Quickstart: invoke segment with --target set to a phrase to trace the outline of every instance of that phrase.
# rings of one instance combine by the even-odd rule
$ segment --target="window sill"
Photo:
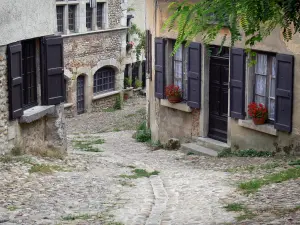
[[[134,93],[135,92],[142,90],[141,86],[140,88],[133,89]]]
[[[119,28],[108,29],[96,30],[91,30],[84,32],[73,33],[67,34],[63,34],[62,36],[63,38],[66,37],[78,36],[83,35],[87,35],[97,33],[101,33],[113,31],[124,30],[128,29],[128,27],[123,27]]]
[[[272,124],[269,124],[255,125],[252,120],[238,120],[238,124],[243,127],[254,130],[271,135],[276,136],[277,136],[277,131]]]
[[[173,104],[169,102],[169,101],[165,99],[161,99],[160,104],[160,105],[171,108],[179,110],[184,112],[188,112],[188,113],[192,112],[192,108],[191,108],[185,103],[177,103]]]
[[[29,109],[25,110],[23,116],[21,117],[19,122],[22,123],[30,123],[40,119],[47,115],[53,115],[55,112],[55,106],[53,105],[49,105],[51,106],[36,106]]]
[[[114,95],[118,94],[122,91],[113,91],[111,92],[105,93],[94,96],[92,100],[94,100],[92,101],[96,100],[108,97]]]
[[[67,108],[69,108],[73,106],[73,103],[65,103],[64,106],[65,110]]]

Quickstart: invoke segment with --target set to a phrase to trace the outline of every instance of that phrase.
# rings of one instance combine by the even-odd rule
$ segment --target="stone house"
[[[115,106],[116,97],[122,95],[125,66],[124,59],[126,57],[127,11],[127,0],[56,0],[56,19],[57,27],[56,34],[62,35],[64,44],[64,62],[65,94],[66,98],[65,107],[66,116],[69,117],[86,112],[95,112]]]
[[[19,149],[25,152],[36,151],[43,151],[51,148],[62,152],[66,151],[66,136],[64,120],[63,93],[64,88],[63,83],[63,41],[61,37],[53,35],[56,29],[55,16],[55,2],[52,0],[25,0],[21,1],[13,0],[5,0],[1,2],[0,14],[1,18],[0,29],[1,33],[0,38],[0,91],[1,95],[0,132],[0,153],[3,154],[13,149]]]
[[[177,35],[175,31],[162,31],[162,25],[169,15],[167,1],[159,0],[148,0],[147,5],[146,26],[152,36],[147,54],[153,63],[147,71],[148,75],[147,83],[148,119],[154,140],[160,140],[163,144],[170,138],[178,138],[182,141],[193,141],[198,144],[218,149],[229,147],[236,149],[245,149],[252,148],[258,150],[294,152],[299,152],[300,130],[300,121],[298,117],[300,110],[300,33],[295,34],[292,41],[285,42],[279,29],[275,30],[270,36],[252,48],[256,52],[257,62],[255,66],[249,66],[244,41],[237,43],[232,49],[227,41],[220,54],[218,54],[224,33],[230,37],[229,29],[223,28],[220,32],[217,39],[213,41],[209,47],[204,46],[200,37],[194,39],[188,48],[182,45],[174,56],[170,56]],[[263,125],[254,125],[247,112],[248,104],[253,101],[264,104],[268,109],[268,122]],[[165,95],[165,87],[170,84],[179,85],[183,91],[183,102],[175,104],[169,103]]]

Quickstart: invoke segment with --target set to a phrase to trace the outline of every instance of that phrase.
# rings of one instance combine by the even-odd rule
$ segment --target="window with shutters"
[[[64,31],[64,22],[63,24],[64,18],[64,6],[58,6],[56,7],[57,21],[57,29],[58,33],[63,33]]]
[[[103,67],[96,72],[94,76],[94,80],[93,91],[95,95],[105,92],[114,91],[115,89],[115,72],[113,68],[109,67]]]
[[[271,54],[257,53],[256,56],[256,63],[253,69],[253,102],[264,104],[268,109],[268,113],[269,113],[268,117],[270,121],[274,121],[275,117],[275,100],[276,78],[276,56]]]
[[[86,5],[86,26],[87,30],[91,30],[92,29],[93,15],[93,8],[91,8],[89,3],[87,4]]]
[[[31,40],[21,41],[22,47],[22,68],[23,90],[23,102],[24,108],[28,108],[33,106],[37,104],[37,91],[36,70],[36,55],[35,51],[36,51],[35,39]]]
[[[104,24],[104,3],[97,3],[97,25],[98,29],[103,29],[105,27]]]

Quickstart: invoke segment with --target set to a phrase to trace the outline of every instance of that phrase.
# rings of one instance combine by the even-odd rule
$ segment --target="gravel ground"
[[[9,157],[0,157],[0,224],[10,225],[61,224],[83,225],[87,224],[104,225],[158,225],[162,224],[183,225],[242,224],[300,224],[300,179],[293,180],[264,186],[256,193],[247,196],[237,190],[237,183],[285,169],[289,158],[215,158],[191,155],[187,155],[179,151],[155,150],[143,143],[138,143],[131,137],[134,132],[126,129],[135,128],[143,119],[144,101],[143,97],[127,102],[124,109],[111,113],[102,113],[88,114],[69,120],[68,129],[70,130],[68,156],[62,160],[56,159],[49,159],[31,156]],[[242,203],[255,217],[241,221],[236,220],[243,213],[226,211],[224,206],[231,203]],[[119,175],[133,175],[133,170],[138,168],[150,171],[159,171],[159,175],[134,179],[130,179]],[[94,143],[101,138],[105,143],[91,145],[100,152],[89,152],[71,147],[83,143]],[[33,173],[32,168],[37,165],[50,165],[53,173]],[[278,165],[269,169],[264,165]],[[99,123],[93,122],[91,118],[97,118]],[[103,132],[108,130],[113,130],[116,132]],[[126,131],[117,131],[122,129]]]
[[[79,134],[107,132],[117,130],[135,130],[138,124],[145,120],[146,108],[146,98],[142,96],[134,96],[124,103],[124,109],[111,112],[105,112],[87,113],[76,116],[77,117],[67,119],[67,129],[69,134]]]

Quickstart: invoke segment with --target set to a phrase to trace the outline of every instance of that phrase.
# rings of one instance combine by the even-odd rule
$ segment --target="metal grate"
[[[93,10],[90,6],[90,4],[86,4],[86,26],[88,30],[92,29],[92,12]]]
[[[103,24],[103,17],[104,7],[104,3],[97,3],[97,27],[102,29],[104,27]]]
[[[107,67],[105,68],[103,68],[97,71],[94,76],[94,94],[100,93],[103,92],[113,91],[115,88],[115,74],[114,69]]]
[[[63,32],[63,24],[64,6],[58,6],[56,7],[57,13],[57,31],[61,33]]]
[[[76,5],[69,5],[68,8],[69,6],[68,10],[68,14],[69,28],[70,31],[75,31],[75,19],[76,9]]]
[[[35,45],[35,41],[34,39],[32,40],[27,40],[22,42],[22,68],[23,90],[23,100],[24,108],[28,108],[34,105],[36,105],[37,101],[37,94],[36,73],[36,62]]]

